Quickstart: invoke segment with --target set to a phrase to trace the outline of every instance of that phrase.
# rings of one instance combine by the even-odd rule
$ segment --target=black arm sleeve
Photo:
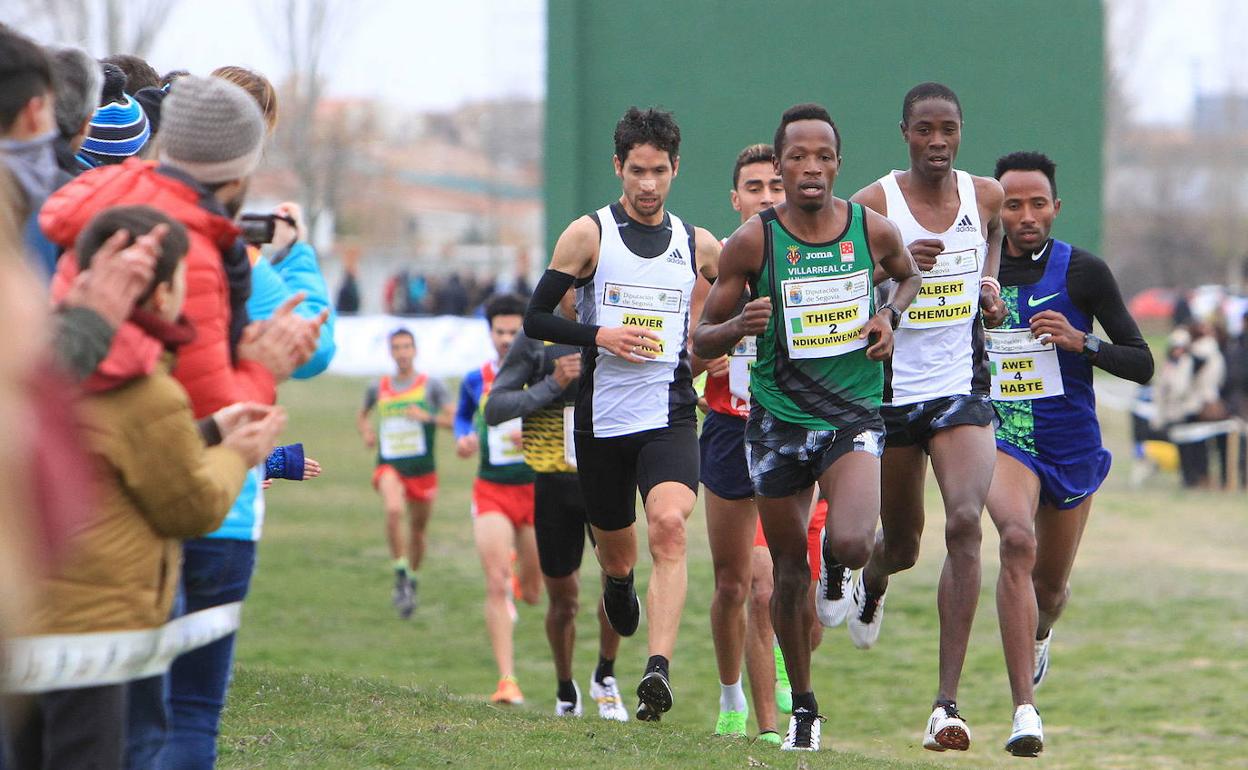
[[[488,425],[496,425],[516,417],[525,417],[561,397],[562,390],[550,375],[543,376],[543,344],[522,333],[517,336],[496,375],[483,411],[483,415]]]
[[[1114,375],[1143,385],[1153,377],[1154,363],[1152,353],[1126,307],[1111,271],[1105,262],[1089,253],[1077,249],[1072,252],[1067,283],[1071,298],[1075,304],[1101,323],[1113,344],[1102,344],[1094,365]]]
[[[524,331],[530,338],[584,347],[595,346],[598,327],[559,317],[553,312],[574,281],[574,276],[548,268],[533,291],[524,319]]]

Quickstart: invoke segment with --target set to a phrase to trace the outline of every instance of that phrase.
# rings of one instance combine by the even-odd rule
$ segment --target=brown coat
[[[167,620],[180,576],[181,540],[207,534],[219,527],[242,485],[248,470],[240,453],[225,447],[206,448],[196,426],[186,392],[163,368],[109,391],[85,396],[80,405],[84,442],[97,464],[95,491],[97,515],[72,536],[70,552],[54,574],[43,580],[30,633],[46,634],[143,629],[159,626]]]

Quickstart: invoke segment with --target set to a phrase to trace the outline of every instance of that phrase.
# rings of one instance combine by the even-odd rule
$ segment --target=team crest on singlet
[[[854,243],[850,241],[844,241],[840,243],[840,257],[842,263],[852,263],[855,257]]]
[[[790,265],[796,265],[801,257],[800,248],[796,245],[789,245],[786,257]]]

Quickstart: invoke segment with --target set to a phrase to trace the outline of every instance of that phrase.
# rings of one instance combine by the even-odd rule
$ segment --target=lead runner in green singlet
[[[819,750],[820,719],[810,680],[810,643],[807,608],[810,579],[805,535],[814,483],[828,492],[827,537],[837,561],[853,569],[867,562],[879,513],[879,458],[884,429],[878,413],[883,385],[881,363],[891,352],[893,326],[919,291],[919,273],[895,226],[881,215],[832,196],[841,158],[839,133],[824,107],[807,103],[786,110],[775,135],[776,161],[785,189],[787,202],[749,219],[728,241],[721,256],[720,270],[693,338],[695,355],[710,359],[726,353],[745,335],[758,335],[758,358],[752,372],[753,404],[746,433],[751,479],[774,565],[772,615],[793,690],[793,715],[782,749]],[[874,307],[872,273],[877,264],[898,282],[892,299],[878,308]],[[756,297],[735,317],[738,300],[748,283]]]

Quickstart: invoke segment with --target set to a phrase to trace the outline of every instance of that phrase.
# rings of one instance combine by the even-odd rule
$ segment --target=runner
[[[623,190],[619,200],[573,222],[560,237],[550,265],[533,294],[525,324],[530,337],[586,347],[575,414],[575,448],[583,494],[606,581],[602,602],[610,624],[623,636],[635,634],[641,614],[632,572],[637,560],[634,502],[636,489],[644,500],[653,569],[647,596],[649,661],[638,689],[638,719],[655,721],[673,705],[669,668],[686,593],[685,523],[695,504],[699,473],[694,392],[687,349],[690,296],[698,273],[714,278],[721,244],[707,231],[688,224],[665,210],[665,199],[679,168],[680,131],[670,112],[631,107],[615,127],[615,165]],[[552,310],[575,282],[580,322],[557,318]]]
[[[770,618],[751,618],[748,647],[746,601],[765,606],[771,601],[771,563],[765,541],[756,549],[755,531],[762,535],[746,465],[744,435],[749,409],[749,370],[755,359],[753,338],[738,343],[730,355],[707,361],[694,357],[694,370],[707,369],[705,396],[707,410],[699,440],[701,476],[705,491],[706,523],[714,570],[715,588],[711,606],[711,629],[720,678],[720,709],[715,735],[746,735],[748,709],[741,680],[742,656],[746,654],[760,740],[778,745],[781,739],[776,730],[775,671]],[[735,161],[730,199],[742,222],[784,200],[784,188],[774,163],[773,147],[758,143],[744,148]],[[712,284],[703,277],[698,277],[693,294],[693,316],[697,317]],[[749,299],[744,292],[740,304]]]
[[[997,461],[987,504],[990,515],[999,532],[1001,567],[997,590],[998,615],[1015,711],[1013,729],[1005,749],[1016,756],[1035,756],[1043,750],[1043,727],[1032,694],[1048,672],[1052,628],[1069,598],[1069,577],[1094,496],[1109,470],[1111,457],[1102,445],[1092,384],[1093,366],[1144,385],[1153,374],[1153,356],[1128,311],[1108,266],[1093,254],[1048,237],[1062,204],[1056,193],[1056,166],[1045,154],[1018,151],[997,160],[995,175],[1004,187],[1003,223],[1006,237],[1000,277],[1007,314],[1003,328],[988,333],[988,352],[992,374],[992,395],[1001,423],[996,433]],[[1104,327],[1113,343],[1103,342],[1091,333],[1094,317]]]
[[[892,347],[892,326],[916,295],[921,280],[896,228],[882,216],[832,195],[841,157],[840,136],[825,108],[807,103],[785,111],[774,140],[787,201],[750,219],[727,241],[718,278],[707,300],[703,318],[694,335],[696,353],[709,360],[734,348],[743,337],[757,335],[757,360],[751,374],[752,406],[746,430],[750,477],[774,564],[775,586],[770,608],[792,687],[793,713],[782,749],[819,750],[821,718],[810,680],[808,521],[815,482],[828,502],[827,539],[838,562],[852,568],[866,563],[879,512],[879,462],[884,429],[878,411],[883,388],[882,364]],[[878,266],[898,282],[890,302],[875,308],[873,271]],[[747,284],[756,298],[736,312]]]
[[[992,407],[987,395],[988,377],[980,317],[988,325],[999,324],[1004,312],[995,277],[999,260],[1001,187],[997,181],[953,169],[961,138],[962,111],[954,91],[938,83],[923,83],[911,89],[904,99],[901,130],[910,152],[910,169],[891,173],[856,194],[852,199],[890,218],[898,228],[924,274],[919,297],[900,321],[891,361],[886,364],[883,416],[888,430],[882,468],[881,528],[870,560],[853,585],[848,629],[855,645],[866,650],[879,638],[888,576],[914,566],[924,523],[923,493],[928,455],[942,493],[946,517],[945,537],[947,554],[937,590],[940,625],[939,688],[922,744],[931,751],[967,750],[971,732],[956,708],[957,691],[979,593],[981,517],[993,470]]]
[[[543,343],[519,333],[503,362],[484,408],[485,420],[492,426],[522,417],[524,457],[536,474],[534,523],[539,561],[549,601],[545,627],[554,662],[557,681],[556,716],[581,716],[583,708],[580,690],[573,677],[572,663],[575,639],[575,620],[579,605],[579,573],[588,526],[584,501],[579,486],[572,443],[565,440],[571,425],[581,367],[581,351],[570,345]],[[599,661],[591,677],[590,696],[597,704],[600,718],[618,721],[629,721],[613,671],[620,640],[599,604]],[[575,318],[574,292],[569,289],[559,307],[563,318]]]
[[[486,626],[500,678],[491,702],[512,705],[524,704],[523,695],[515,677],[513,653],[513,627],[517,616],[512,594],[534,606],[540,598],[540,578],[534,527],[534,473],[524,461],[519,417],[492,427],[487,425],[481,412],[487,401],[500,364],[521,328],[525,304],[518,295],[496,294],[485,302],[484,312],[497,358],[466,374],[461,384],[458,408],[455,414],[456,454],[465,459],[479,452],[479,467],[471,494],[474,537],[485,577],[486,591],[484,607]],[[516,583],[513,589],[513,560]]]
[[[373,476],[373,486],[381,494],[386,521],[386,533],[395,575],[392,603],[402,619],[409,619],[417,604],[417,573],[422,563],[426,548],[425,532],[437,492],[434,445],[437,426],[451,428],[453,408],[443,383],[413,369],[417,351],[414,334],[402,327],[389,335],[390,354],[396,365],[396,375],[383,377],[367,389],[363,406],[357,416],[357,427],[366,447],[378,449],[377,466]],[[402,538],[402,519],[405,499],[409,521],[408,540]],[[373,428],[369,415],[375,405],[379,409],[379,431]]]

